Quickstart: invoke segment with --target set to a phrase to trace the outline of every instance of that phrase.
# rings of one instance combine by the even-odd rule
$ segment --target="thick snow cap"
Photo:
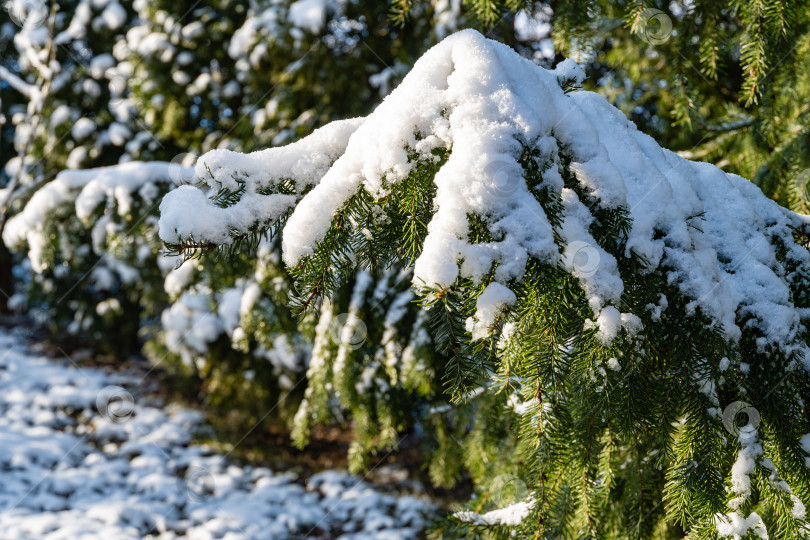
[[[414,163],[408,160],[409,151],[431,160],[431,149],[452,149],[446,162],[435,176],[436,198],[423,250],[415,264],[415,285],[449,286],[461,275],[481,278],[497,263],[497,288],[487,295],[495,304],[481,305],[473,329],[485,327],[498,308],[513,301],[509,283],[522,277],[528,257],[565,267],[582,282],[602,338],[609,342],[621,327],[638,325],[637,316],[619,313],[615,307],[625,288],[615,258],[600,247],[588,230],[594,218],[574,190],[563,187],[563,151],[578,182],[604,208],[624,208],[633,220],[623,256],[641,256],[650,271],[662,268],[680,291],[723,327],[730,340],[738,339],[741,331],[735,322],[738,312],[751,316],[767,341],[793,351],[806,351],[799,337],[806,314],[794,305],[790,285],[799,275],[810,276],[808,251],[794,242],[793,229],[808,226],[808,219],[781,208],[747,180],[705,163],[688,161],[662,148],[601,96],[585,90],[566,95],[559,84],[564,80],[582,80],[583,72],[570,60],[551,71],[532,64],[507,47],[470,30],[453,34],[424,54],[403,82],[366,118],[333,123],[294,144],[245,155],[224,150],[211,151],[198,161],[196,174],[213,188],[247,188],[240,202],[228,208],[217,207],[199,190],[186,186],[168,194],[161,207],[161,239],[172,244],[186,240],[229,243],[232,233],[270,222],[294,207],[283,231],[283,260],[292,266],[311,253],[332,224],[332,218],[362,185],[373,196],[384,196],[386,187],[406,178]],[[543,172],[543,184],[553,188],[563,208],[563,220],[556,231],[566,244],[559,248],[553,237],[554,229],[536,198],[530,193],[517,159],[527,145],[536,149],[550,167]],[[482,217],[496,241],[474,244],[468,238],[468,213]],[[283,180],[293,179],[298,194],[261,195]],[[787,246],[791,272],[776,257],[775,242]]]

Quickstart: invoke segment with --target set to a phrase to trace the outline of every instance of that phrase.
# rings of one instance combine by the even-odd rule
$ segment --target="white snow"
[[[769,537],[765,525],[761,518],[756,512],[752,512],[747,518],[739,515],[735,512],[726,514],[718,513],[714,518],[718,535],[722,537],[730,537],[736,540],[740,540],[746,537],[749,530],[759,538],[768,539]]]
[[[471,332],[473,339],[480,339],[486,336],[490,328],[503,308],[516,302],[516,296],[511,290],[497,282],[494,282],[489,284],[477,299],[476,304],[476,313],[467,322],[467,330]]]
[[[174,268],[167,273],[164,280],[164,289],[173,301],[178,295],[179,296],[189,283],[192,276],[197,267],[197,261],[193,259],[185,260],[179,267]]]
[[[606,344],[616,337],[621,326],[621,313],[614,306],[608,306],[602,310],[596,322],[596,325],[598,329],[597,338]]]
[[[344,538],[418,538],[434,510],[430,504],[411,496],[395,496],[380,492],[361,479],[336,471],[326,471],[304,479],[290,473],[275,473],[267,469],[236,465],[207,447],[190,444],[192,431],[200,424],[201,413],[171,406],[158,409],[128,387],[137,388],[141,380],[55,361],[27,352],[23,341],[5,331],[0,332],[0,467],[4,481],[0,482],[0,530],[4,539],[82,539],[115,538],[206,539],[291,538],[337,536]]]
[[[70,153],[66,161],[66,167],[69,169],[79,169],[84,162],[87,158],[88,154],[87,148],[83,146],[76,146]]]
[[[280,27],[280,5],[266,5],[254,13],[250,13],[241,27],[235,31],[228,45],[228,53],[230,57],[237,61],[237,66],[247,69],[257,64],[263,54],[262,47],[256,47],[262,40],[262,34],[267,34],[274,37],[278,36]]]
[[[124,124],[117,122],[112,122],[108,128],[107,132],[107,136],[110,142],[115,146],[124,146],[132,136],[130,129]]]
[[[763,455],[762,445],[757,442],[757,431],[755,427],[750,424],[740,429],[738,437],[741,447],[737,459],[733,465],[731,471],[731,486],[732,492],[738,496],[728,504],[735,510],[751,495],[751,480],[750,476],[755,470],[757,458]]]
[[[72,113],[71,108],[66,105],[59,105],[53,112],[49,118],[49,122],[51,126],[58,126],[65,123],[71,119]]]
[[[71,129],[71,133],[72,137],[78,140],[85,139],[96,130],[96,124],[91,120],[85,117],[78,119],[74,125]]]
[[[346,147],[350,136],[359,125],[360,120],[348,120],[329,124],[301,141],[282,148],[271,148],[246,155],[220,149],[205,154],[206,160],[198,160],[195,171],[198,177],[212,185],[233,190],[239,189],[238,178],[250,178],[250,185],[246,194],[233,206],[226,208],[214,207],[207,198],[206,193],[192,186],[181,186],[161,202],[160,237],[167,243],[179,237],[222,243],[228,242],[230,229],[245,230],[253,224],[273,221],[295,204],[296,198],[291,195],[262,196],[255,192],[286,178],[295,177],[298,181],[296,188],[299,192],[317,182]]]
[[[127,19],[127,14],[124,8],[117,2],[109,2],[101,14],[101,18],[108,29],[115,30],[120,29],[125,23]]]
[[[467,511],[455,512],[454,517],[460,521],[477,525],[494,526],[498,525],[515,526],[520,525],[524,518],[528,516],[535,504],[535,500],[531,498],[508,506],[504,508],[491,511],[483,514]]]
[[[462,5],[462,0],[436,0],[432,2],[434,11],[434,32],[439,39],[443,39],[449,34],[456,31],[458,28]]]
[[[582,68],[572,59],[565,59],[558,64],[553,71],[561,82],[570,81],[579,86],[586,77],[586,74]]]
[[[289,10],[289,18],[293,25],[300,28],[316,34],[320,32],[326,22],[326,10],[330,0],[298,0],[290,5]]]
[[[791,511],[791,515],[795,518],[801,520],[806,520],[806,508],[802,501],[794,494],[791,493],[790,497],[793,504]]]
[[[100,80],[105,74],[107,70],[114,67],[116,63],[115,58],[110,54],[106,53],[93,57],[90,63],[90,72],[93,77]]]
[[[800,446],[807,455],[805,458],[805,463],[807,467],[810,467],[810,434],[805,434],[800,440]]]
[[[553,26],[548,22],[544,20],[539,20],[523,8],[516,14],[514,20],[514,27],[517,38],[522,41],[540,41],[549,37]]]
[[[33,86],[28,84],[19,77],[3,66],[0,66],[0,79],[5,81],[13,88],[30,99],[33,99],[38,90]]]
[[[164,340],[167,348],[179,356],[184,364],[190,367],[194,366],[194,358],[190,351],[195,351],[201,354],[206,352],[210,343],[214,342],[224,330],[223,322],[211,311],[211,304],[210,291],[203,290],[186,292],[181,295],[162,313],[161,323],[165,333]]]

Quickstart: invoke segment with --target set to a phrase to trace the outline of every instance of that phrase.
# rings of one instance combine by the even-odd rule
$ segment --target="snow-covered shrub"
[[[125,39],[116,44],[114,55],[117,61],[114,78],[129,91],[128,100],[155,141],[143,140],[148,146],[156,141],[168,160],[182,152],[190,152],[225,145],[238,145],[240,133],[233,132],[241,115],[237,108],[245,92],[235,81],[237,75],[232,61],[227,54],[228,42],[245,16],[249,4],[230,0],[217,0],[208,2],[135,0],[132,5],[138,17],[127,30]]]
[[[112,55],[114,45],[123,35],[132,17],[127,4],[115,0],[59,2],[51,20],[48,2],[9,0],[4,6],[12,19],[6,23],[0,18],[0,48],[8,50],[0,66],[0,81],[6,81],[8,85],[0,84],[0,91],[7,127],[12,127],[13,146],[4,139],[0,162],[9,177],[21,176],[21,183],[39,182],[50,179],[58,170],[116,163],[124,151],[124,147],[133,134],[132,119],[126,107],[115,107],[115,91],[110,88],[111,69],[117,64]]]
[[[35,309],[39,319],[60,335],[82,336],[109,350],[136,350],[138,331],[145,322],[159,314],[166,302],[162,275],[174,265],[174,261],[158,255],[161,249],[157,234],[157,211],[160,200],[183,171],[179,166],[158,162],[143,163],[133,162],[103,168],[80,171],[65,171],[35,192],[22,211],[9,220],[3,233],[3,241],[13,249],[26,253],[32,277],[18,294],[31,309]]]
[[[132,111],[117,102],[116,93],[109,85],[115,61],[111,53],[117,40],[122,37],[131,18],[131,9],[117,0],[87,0],[52,2],[21,0],[0,1],[0,140],[0,209],[0,234],[11,215],[19,211],[38,188],[52,179],[59,170],[111,164],[126,159],[125,146],[136,131]],[[0,246],[0,287],[3,309],[7,308],[5,300],[15,287],[11,278],[12,257],[5,246]]]
[[[603,98],[590,92],[566,92],[585,76],[572,61],[563,62],[553,71],[542,69],[473,31],[453,35],[424,55],[398,88],[366,118],[332,123],[294,144],[244,155],[223,150],[210,151],[197,162],[196,175],[218,193],[217,205],[197,189],[183,187],[168,194],[161,206],[160,235],[167,244],[181,251],[219,243],[232,250],[270,228],[281,234],[283,259],[294,277],[295,306],[305,312],[336,294],[358,266],[374,275],[393,265],[413,266],[412,286],[429,316],[435,347],[450,358],[435,378],[445,380],[454,403],[482,392],[514,413],[515,422],[479,432],[488,441],[472,459],[496,473],[501,462],[524,484],[523,499],[509,503],[490,497],[455,518],[470,534],[489,531],[534,537],[742,536],[769,532],[781,538],[805,537],[805,505],[810,503],[810,423],[803,406],[810,393],[810,219],[781,208],[748,181],[705,163],[691,162],[659,147]],[[518,445],[497,445],[504,432],[519,436]],[[495,478],[490,477],[478,489],[491,493]],[[483,514],[487,500],[503,507]]]
[[[398,27],[391,22],[391,4],[372,0],[258,0],[247,3],[230,0],[215,0],[202,3],[191,0],[135,0],[132,5],[139,17],[115,49],[118,76],[132,91],[132,102],[146,125],[169,152],[202,152],[217,148],[248,150],[298,139],[331,120],[368,113],[378,100],[396,86],[418,55],[447,33],[470,23],[453,2],[439,1],[412,11],[408,24]],[[536,36],[527,36],[525,30],[508,27],[501,32],[506,41],[528,43],[536,41]]]
[[[255,141],[251,149],[291,141],[336,118],[350,117],[367,113],[381,95],[385,95],[404,74],[415,59],[414,51],[427,48],[436,41],[435,14],[431,9],[422,10],[412,23],[395,30],[391,28],[389,3],[366,1],[307,1],[261,2],[247,12],[247,16],[229,43],[227,51],[237,71],[237,77],[228,83],[245,87],[238,113],[250,116]],[[268,80],[274,91],[265,96]],[[256,107],[258,96],[265,97]]]
[[[309,133],[315,127],[336,117],[364,113],[377,97],[368,79],[396,63],[400,48],[422,42],[424,48],[434,41],[428,15],[395,36],[375,31],[387,25],[388,5],[378,2],[310,2],[263,0],[248,3],[220,0],[211,2],[138,0],[132,3],[140,18],[116,49],[120,75],[132,90],[134,102],[145,123],[162,143],[177,153],[223,147],[249,149],[277,140],[290,140]],[[326,94],[332,96],[327,105],[320,98]]]

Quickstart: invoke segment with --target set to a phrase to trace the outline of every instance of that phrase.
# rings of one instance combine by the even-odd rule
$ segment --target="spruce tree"
[[[803,405],[808,393],[810,264],[808,219],[776,205],[749,181],[663,150],[599,95],[575,90],[585,74],[569,60],[549,72],[522,59],[506,47],[468,30],[454,35],[426,53],[399,87],[367,118],[332,123],[294,144],[247,155],[218,149],[198,160],[195,173],[217,196],[213,202],[198,188],[181,187],[165,197],[161,207],[160,236],[175,252],[188,254],[220,244],[225,253],[241,250],[271,229],[281,235],[283,259],[295,280],[291,303],[303,315],[335,296],[360,267],[374,274],[399,265],[413,268],[412,288],[429,321],[431,336],[446,360],[439,373],[450,410],[474,409],[470,423],[460,428],[471,437],[460,449],[482,495],[438,534],[537,537],[691,538],[806,537],[805,506],[810,500],[810,424]]]

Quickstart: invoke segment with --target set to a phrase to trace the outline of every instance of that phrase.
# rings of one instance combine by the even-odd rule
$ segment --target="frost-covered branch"
[[[21,92],[29,98],[28,107],[28,124],[24,142],[18,152],[19,167],[16,173],[5,187],[0,204],[0,234],[2,234],[9,216],[9,205],[18,194],[17,189],[21,185],[26,163],[36,130],[42,120],[43,106],[50,94],[55,74],[55,53],[54,32],[57,7],[56,3],[51,3],[47,27],[47,37],[42,53],[48,64],[48,68],[40,66],[39,53],[24,33],[20,35],[24,53],[30,58],[33,64],[38,66],[40,74],[36,85],[28,85],[28,92]]]

